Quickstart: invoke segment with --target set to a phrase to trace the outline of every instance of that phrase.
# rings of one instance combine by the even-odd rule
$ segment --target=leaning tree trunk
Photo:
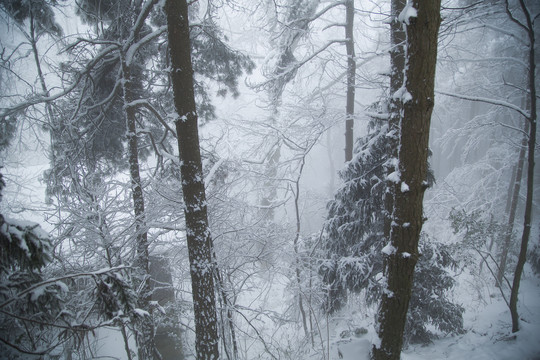
[[[387,270],[387,287],[383,293],[381,305],[378,316],[379,327],[378,332],[381,342],[373,347],[372,353],[373,359],[399,359],[401,351],[406,318],[413,282],[414,269],[418,258],[418,244],[423,221],[423,197],[427,184],[426,179],[427,175],[428,145],[431,115],[434,104],[434,90],[435,68],[437,56],[437,39],[440,22],[440,0],[413,0],[402,13],[406,15],[403,20],[406,25],[406,67],[404,83],[406,89],[400,97],[403,101],[399,155],[400,181],[395,184],[394,214],[390,238],[391,242],[385,247]]]
[[[214,289],[214,279],[215,265],[212,259],[212,250],[213,246],[208,224],[207,209],[198,134],[198,121],[194,97],[193,80],[193,71],[191,59],[191,50],[189,34],[188,7],[186,0],[165,0],[165,10],[167,18],[169,47],[171,63],[170,76],[174,93],[174,102],[178,117],[175,121],[181,167],[182,186],[186,224],[186,233],[189,258],[195,320],[196,344],[197,359],[202,360],[219,359],[216,305]]]
[[[512,332],[517,332],[519,329],[519,318],[517,308],[518,295],[521,277],[526,260],[528,244],[531,230],[532,208],[534,184],[534,161],[536,141],[537,121],[537,107],[535,72],[535,31],[532,18],[528,8],[523,0],[519,0],[520,5],[527,24],[518,23],[526,30],[529,41],[528,56],[528,94],[530,99],[529,130],[528,155],[527,182],[527,190],[525,206],[524,224],[520,252],[514,275],[510,300],[510,309],[512,321]],[[512,16],[512,20],[516,22],[518,21]]]

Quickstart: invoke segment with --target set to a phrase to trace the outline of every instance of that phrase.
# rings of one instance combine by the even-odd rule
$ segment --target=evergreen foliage
[[[38,224],[26,221],[7,219],[0,214],[0,310],[0,353],[7,358],[14,358],[18,355],[11,355],[13,350],[17,353],[38,353],[46,350],[46,344],[50,343],[51,334],[47,334],[42,330],[46,325],[54,323],[57,319],[62,318],[61,307],[62,298],[65,293],[66,287],[64,283],[58,282],[35,286],[44,280],[41,271],[44,266],[52,260],[52,251],[53,247],[49,237]],[[5,185],[2,175],[0,173],[0,201],[2,196],[1,192]]]
[[[33,21],[38,32],[44,32],[56,36],[61,36],[63,32],[59,24],[55,21],[55,17],[53,7],[58,5],[58,1],[54,0],[0,0],[0,7],[12,17],[17,22],[21,24],[30,17]]]
[[[0,152],[8,148],[10,144],[14,134],[16,130],[17,116],[8,116],[6,117],[0,117]]]
[[[45,265],[52,260],[52,246],[48,234],[45,233],[38,224],[26,221],[6,219],[0,213],[0,275],[5,275],[9,273],[15,273],[19,271],[27,271],[33,274],[39,271]],[[2,191],[5,185],[2,174],[0,172],[0,202],[2,199]]]
[[[338,311],[346,304],[348,292],[358,293],[364,290],[368,304],[374,304],[379,301],[383,287],[381,280],[383,269],[383,249],[386,245],[383,233],[384,217],[382,211],[387,169],[388,139],[388,127],[383,121],[375,119],[371,124],[372,132],[364,138],[358,139],[352,161],[347,163],[340,175],[344,183],[328,206],[329,213],[325,226],[324,246],[326,257],[319,270],[326,288],[325,310],[331,313]],[[463,332],[462,306],[452,303],[445,294],[455,285],[449,269],[456,265],[448,248],[423,236],[420,248],[421,256],[418,261],[405,332],[405,341],[412,343],[427,343],[437,336],[426,327],[431,324],[443,333],[459,333]],[[427,182],[433,183],[434,179],[431,174]]]
[[[119,269],[110,270],[89,271],[86,262],[77,265],[79,274],[66,274],[66,269],[59,269],[56,260],[60,254],[53,255],[53,244],[49,236],[38,224],[29,221],[4,218],[0,213],[0,311],[0,352],[5,359],[18,359],[22,356],[50,354],[60,348],[70,352],[70,347],[64,344],[71,344],[76,347],[86,340],[89,333],[99,326],[124,323],[127,318],[137,321],[147,314],[137,309],[136,302],[137,297],[127,273],[122,274]],[[5,184],[0,172],[0,197]],[[63,267],[69,265],[64,259]],[[84,232],[81,237],[84,242]]]
[[[528,257],[528,261],[530,264],[533,270],[536,275],[540,275],[540,246],[537,242],[537,244],[533,245],[531,249],[529,251]]]

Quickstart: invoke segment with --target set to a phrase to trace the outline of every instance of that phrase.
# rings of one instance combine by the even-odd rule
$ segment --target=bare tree
[[[526,117],[528,124],[529,131],[528,146],[527,186],[524,220],[524,226],[522,235],[520,251],[514,275],[510,300],[510,308],[512,320],[512,332],[517,332],[519,329],[519,318],[517,308],[518,295],[521,277],[526,260],[527,254],[527,250],[532,224],[532,207],[534,187],[534,160],[536,143],[537,117],[536,73],[535,50],[536,37],[534,25],[535,20],[539,20],[539,14],[532,14],[532,6],[526,4],[525,0],[519,0],[519,8],[525,21],[517,19],[515,13],[518,10],[511,10],[508,0],[505,2],[507,15],[514,22],[525,32],[529,41],[527,50],[528,54],[528,82],[527,87],[530,105],[530,112]]]
[[[519,106],[505,99],[491,98],[439,92],[446,95],[465,100],[492,105],[498,108],[508,110],[525,118],[526,122],[523,129],[503,124],[507,128],[519,131],[523,136],[517,162],[517,168],[510,201],[510,212],[508,220],[508,232],[510,232],[515,214],[519,189],[519,183],[521,156],[527,154],[527,177],[524,216],[524,224],[519,254],[512,284],[509,304],[512,320],[512,332],[519,331],[519,317],[517,309],[518,295],[521,277],[526,260],[526,256],[532,223],[532,215],[534,188],[534,167],[537,125],[536,65],[535,50],[536,36],[534,28],[535,22],[539,17],[538,10],[534,3],[523,0],[513,1],[505,0],[497,3],[498,10],[492,13],[502,15],[515,26],[509,30],[503,30],[487,25],[482,25],[487,28],[503,34],[517,43],[519,49],[524,49],[522,61],[517,55],[516,59],[510,58],[500,58],[506,61],[510,60],[526,68],[526,85],[520,86],[506,82],[502,83],[513,91],[518,90],[522,94],[523,106]],[[500,269],[496,280],[499,285],[504,277],[505,259],[508,253],[509,239],[508,234],[503,244]],[[487,12],[480,3],[478,16],[490,15],[491,5]],[[518,36],[514,29],[520,31],[523,36]]]

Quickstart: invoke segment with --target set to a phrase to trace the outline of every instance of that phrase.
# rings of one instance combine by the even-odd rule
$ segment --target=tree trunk
[[[391,44],[390,57],[391,67],[389,97],[389,119],[387,141],[387,163],[385,164],[388,174],[398,170],[396,165],[398,156],[397,152],[399,141],[399,129],[400,115],[402,104],[400,99],[394,96],[403,85],[403,75],[405,67],[405,32],[401,24],[398,20],[399,15],[405,6],[406,0],[392,0],[391,7],[392,20],[391,25]],[[384,196],[384,236],[386,241],[389,241],[390,237],[391,226],[394,202],[394,187],[391,181],[387,179],[387,190]]]
[[[405,74],[405,91],[400,97],[403,101],[399,155],[400,180],[395,186],[394,216],[390,235],[391,243],[383,250],[387,256],[387,289],[383,292],[382,301],[378,316],[379,326],[378,332],[381,343],[373,347],[372,355],[374,359],[399,359],[401,351],[407,312],[412,289],[414,269],[418,258],[418,244],[423,221],[423,198],[426,187],[429,131],[432,110],[434,105],[434,83],[437,54],[437,39],[440,22],[440,0],[414,0],[408,4],[412,9],[405,9],[401,14],[415,14],[416,16],[405,16],[403,21],[408,24],[406,28],[407,62]]]
[[[214,287],[214,279],[215,265],[212,259],[212,241],[208,224],[207,209],[198,134],[198,121],[195,104],[193,85],[193,71],[191,59],[191,50],[189,34],[188,7],[186,0],[166,0],[165,9],[167,18],[169,47],[171,63],[170,75],[174,93],[174,102],[178,118],[175,120],[181,166],[182,186],[186,224],[186,234],[190,265],[195,321],[197,359],[202,360],[219,359],[216,305]]]
[[[172,272],[167,258],[162,255],[157,256],[150,256],[149,272],[151,277],[152,297],[152,301],[156,301],[159,305],[165,308],[166,313],[163,320],[157,323],[154,338],[156,348],[160,355],[162,360],[180,360],[184,359],[181,338],[179,319],[179,315],[175,306],[175,294],[172,277]]]
[[[272,78],[268,90],[271,113],[268,122],[275,127],[279,119],[283,94],[288,83],[292,81],[296,75],[296,71],[293,66],[297,61],[294,55],[296,49],[299,41],[309,30],[310,18],[314,15],[320,0],[307,1],[303,0],[294,0],[285,8],[287,9],[283,20],[285,25],[280,37],[275,45],[278,52],[278,60],[271,74]],[[263,185],[263,193],[261,201],[261,206],[263,210],[263,220],[268,223],[274,221],[274,211],[277,195],[276,178],[281,159],[281,151],[282,141],[281,137],[278,133],[275,141],[264,160],[266,165],[265,174],[265,179]]]
[[[233,359],[235,360],[239,358],[238,349],[238,343],[236,337],[236,332],[234,322],[233,313],[234,303],[230,300],[221,272],[216,270],[216,280],[219,291],[218,295],[222,297],[220,299],[221,307],[220,316],[222,320],[222,341],[223,347],[228,359]],[[232,354],[230,353],[228,343],[232,348]],[[227,333],[226,329],[226,324],[230,330]],[[215,251],[212,257],[216,258]]]
[[[299,250],[299,245],[301,229],[301,220],[299,203],[300,181],[305,164],[305,154],[302,158],[298,176],[295,183],[294,199],[294,203],[296,219],[296,233],[293,242],[293,247],[295,258],[295,273],[298,290],[298,304],[305,336],[307,339],[310,335],[310,331],[308,330],[306,312],[304,308],[303,299],[302,279],[301,260]]]
[[[346,19],[345,30],[347,59],[347,84],[346,107],[345,146],[345,162],[352,160],[353,148],[354,112],[355,88],[355,82],[356,66],[354,46],[353,28],[354,24],[354,0],[346,0]]]
[[[149,280],[149,259],[145,207],[144,195],[142,189],[138,153],[138,141],[136,131],[136,110],[132,103],[135,99],[133,86],[134,80],[129,67],[126,62],[123,55],[121,61],[123,76],[124,115],[126,119],[128,150],[128,158],[132,198],[134,207],[135,223],[136,248],[135,271],[137,284],[141,284],[138,305],[141,309],[148,310],[151,298],[151,292]],[[136,336],[139,358],[142,360],[154,358],[155,350],[153,320],[151,316],[138,317],[136,320]]]
[[[518,295],[521,277],[526,260],[527,250],[531,228],[532,208],[534,184],[534,161],[536,141],[537,121],[537,112],[535,70],[536,66],[535,61],[535,31],[529,10],[523,0],[519,0],[520,6],[526,20],[526,25],[521,26],[526,29],[529,40],[528,59],[528,92],[530,99],[530,107],[529,128],[528,151],[527,186],[527,190],[525,206],[524,224],[520,252],[515,271],[510,299],[510,307],[512,322],[512,332],[517,332],[519,329],[519,317],[517,309],[517,305]]]
[[[525,155],[527,146],[527,140],[528,136],[524,135],[519,153],[517,166],[514,177],[513,190],[512,188],[511,196],[509,214],[505,237],[501,253],[498,271],[496,281],[496,286],[502,286],[502,283],[506,267],[508,253],[511,243],[517,207],[521,185],[521,180],[523,175],[523,171],[525,159]],[[529,131],[528,119],[525,119],[526,123],[525,128],[525,132]]]

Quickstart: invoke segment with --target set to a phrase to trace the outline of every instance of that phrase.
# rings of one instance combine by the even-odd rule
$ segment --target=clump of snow
[[[395,253],[396,252],[396,248],[389,242],[381,251],[385,254],[389,256]]]
[[[406,103],[412,100],[412,98],[413,98],[411,93],[406,90],[405,90],[402,96],[402,98],[401,98],[403,103]]]
[[[404,193],[408,192],[410,189],[408,185],[404,182],[402,182],[401,185],[401,192]]]
[[[150,314],[146,311],[142,309],[138,308],[133,309],[134,313],[141,317],[150,316]]]
[[[387,180],[397,184],[398,183],[401,181],[401,173],[398,171],[394,171],[387,176]]]
[[[35,290],[33,290],[30,295],[30,300],[33,302],[37,301],[39,298],[39,297],[43,296],[46,290],[46,285],[45,285],[37,287]]]
[[[64,282],[60,281],[56,281],[55,284],[60,288],[61,292],[66,293],[70,292],[69,291],[69,288]]]
[[[415,17],[417,17],[417,9],[414,8],[411,1],[408,1],[404,8],[401,12],[398,17],[398,21],[407,25],[411,24],[410,23],[410,18]]]
[[[401,100],[404,104],[412,100],[413,99],[412,94],[410,94],[405,86],[403,86],[400,88],[392,95],[393,99],[397,100]]]

